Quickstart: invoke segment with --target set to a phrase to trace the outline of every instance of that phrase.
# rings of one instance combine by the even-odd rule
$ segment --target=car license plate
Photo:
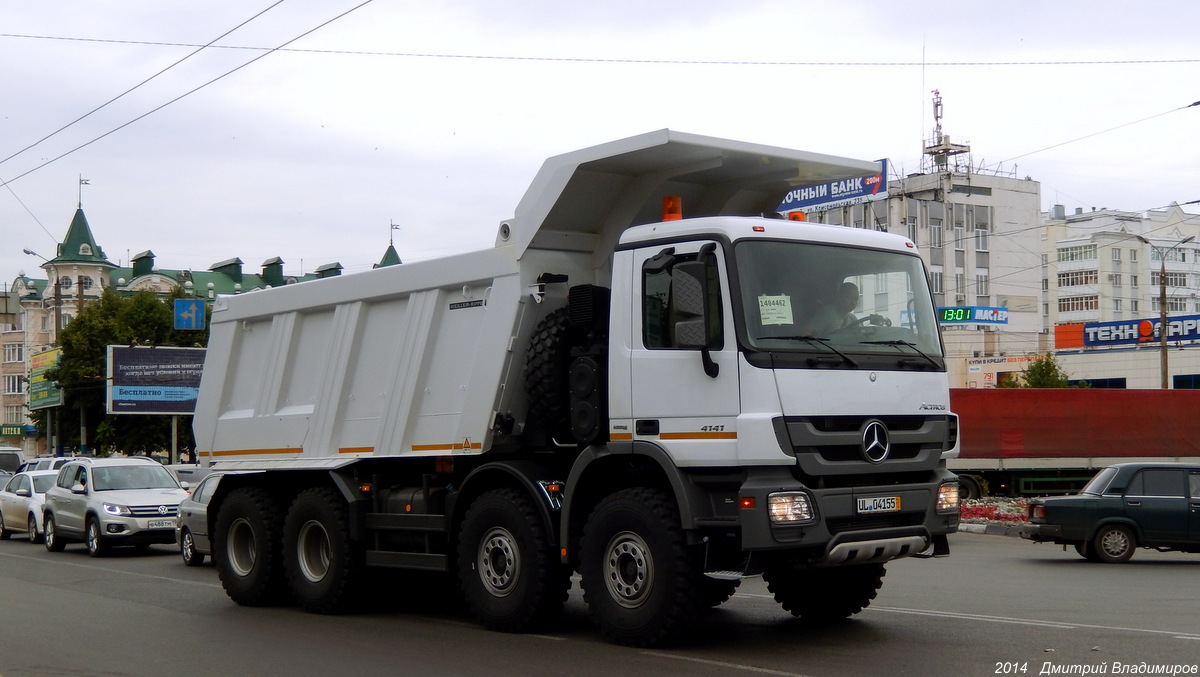
[[[896,512],[901,510],[901,498],[897,496],[862,498],[857,499],[857,510],[858,514],[889,512]]]
[[[151,529],[162,528],[174,528],[175,524],[175,519],[156,519],[147,521],[147,528]]]

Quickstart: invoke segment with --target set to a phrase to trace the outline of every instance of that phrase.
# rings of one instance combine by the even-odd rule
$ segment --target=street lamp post
[[[1168,328],[1166,286],[1166,260],[1169,253],[1176,248],[1195,239],[1195,236],[1190,236],[1184,239],[1168,248],[1163,248],[1150,242],[1144,237],[1139,235],[1136,239],[1160,252],[1160,289],[1159,293],[1160,311],[1160,323],[1159,327],[1160,341],[1160,355],[1161,389],[1169,389],[1168,348]]]

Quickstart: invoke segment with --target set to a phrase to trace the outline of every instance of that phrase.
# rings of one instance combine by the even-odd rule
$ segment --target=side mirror
[[[29,497],[31,494],[30,490],[25,488],[16,489],[15,493],[17,496],[24,497]]]
[[[77,483],[72,486],[71,491],[76,494],[87,494],[87,489],[83,484]]]

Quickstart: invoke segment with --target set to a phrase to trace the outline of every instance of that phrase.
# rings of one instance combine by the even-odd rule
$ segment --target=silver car
[[[173,544],[179,502],[188,495],[186,490],[163,465],[144,457],[76,459],[59,469],[54,485],[46,493],[44,509],[44,540],[47,551],[60,552],[69,541],[84,542],[90,555],[97,557],[105,554],[112,546],[123,545],[147,546],[154,543]]]
[[[180,548],[183,561],[187,566],[201,566],[206,556],[211,554],[212,550],[207,510],[208,504],[216,490],[222,473],[213,473],[204,478],[180,504],[176,530],[176,543]]]
[[[0,540],[7,539],[15,532],[24,532],[31,543],[39,543],[42,536],[42,520],[44,496],[49,487],[53,485],[58,472],[53,470],[22,471],[13,476],[0,491]]]

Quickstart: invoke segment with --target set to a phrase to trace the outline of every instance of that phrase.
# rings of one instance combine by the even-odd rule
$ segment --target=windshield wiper
[[[804,341],[817,344],[831,351],[844,360],[844,362],[855,368],[859,368],[859,364],[854,360],[828,343],[828,339],[809,335],[791,335],[789,336],[769,336],[757,337],[756,340],[771,339]]]
[[[875,345],[904,346],[911,349],[931,364],[935,369],[940,369],[941,365],[935,360],[927,354],[919,349],[916,345],[911,342],[903,340],[887,340],[883,341],[866,341],[861,343]]]

